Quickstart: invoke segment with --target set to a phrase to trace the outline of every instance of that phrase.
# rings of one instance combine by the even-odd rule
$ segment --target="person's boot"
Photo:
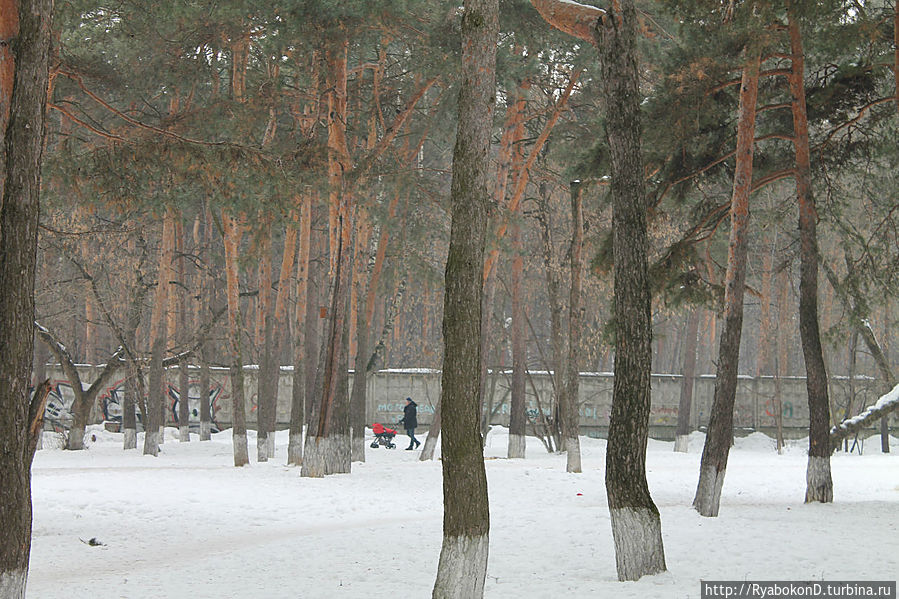
[[[412,444],[410,442],[410,446],[404,449],[409,450],[413,450],[414,448]]]
[[[420,445],[421,443],[416,438],[415,443],[415,449],[417,449]]]

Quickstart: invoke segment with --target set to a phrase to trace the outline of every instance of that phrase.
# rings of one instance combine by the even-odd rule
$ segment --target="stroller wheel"
[[[392,443],[391,442],[388,446],[389,449],[395,449],[397,447],[396,444]]]
[[[377,449],[378,447],[378,443],[376,442],[372,442],[370,445],[371,448],[373,449]]]

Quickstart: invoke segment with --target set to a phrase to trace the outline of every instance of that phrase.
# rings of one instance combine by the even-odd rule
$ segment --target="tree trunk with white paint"
[[[689,445],[690,421],[696,362],[696,354],[700,313],[699,308],[695,308],[691,311],[688,321],[686,333],[686,342],[684,348],[684,353],[682,375],[674,451],[686,453]]]
[[[583,234],[584,223],[580,192],[580,182],[571,183],[572,238],[570,252],[569,334],[566,385],[566,403],[563,407],[565,414],[564,422],[565,448],[567,454],[566,471],[572,473],[582,473],[581,456],[579,438],[580,423],[579,412],[579,357],[580,335],[582,325],[581,316],[581,285]]]
[[[731,227],[725,285],[725,322],[720,341],[714,396],[701,463],[699,480],[693,503],[694,508],[703,516],[714,517],[718,515],[721,493],[730,449],[733,439],[733,414],[737,382],[737,373],[743,316],[743,305],[748,245],[749,201],[751,191],[753,155],[760,59],[757,51],[747,48],[747,60],[743,70],[740,94],[740,114],[738,122],[736,161],[731,208]]]
[[[212,407],[210,403],[211,376],[208,351],[209,347],[208,340],[201,338],[198,350],[199,382],[200,391],[199,422],[199,439],[201,441],[211,441],[212,416]],[[201,282],[199,291],[200,299],[198,304],[197,321],[201,320],[198,315],[208,313],[215,294],[214,282],[208,271],[204,271],[200,274]],[[213,223],[211,211],[207,201],[204,210],[203,247],[211,248]],[[201,245],[198,237],[195,241],[197,246]]]
[[[86,427],[100,391],[105,389],[111,382],[112,378],[125,363],[121,358],[124,349],[120,346],[115,353],[109,357],[104,368],[93,382],[85,389],[74,361],[67,349],[48,329],[35,322],[34,326],[37,336],[56,358],[70,383],[74,397],[71,409],[73,421],[68,434],[66,445],[66,450],[84,450],[84,436]]]
[[[514,252],[511,275],[512,311],[511,335],[512,339],[512,374],[509,435],[507,455],[510,459],[525,459],[526,451],[525,425],[527,421],[526,412],[526,387],[525,389],[527,346],[524,331],[525,310],[522,297],[523,262],[520,228],[517,223],[513,223],[512,238]]]
[[[151,355],[149,365],[147,407],[146,419],[144,426],[146,430],[143,451],[144,455],[158,455],[161,438],[160,431],[164,424],[165,384],[165,376],[163,361],[166,348],[167,331],[166,310],[168,302],[167,297],[171,276],[170,269],[172,255],[169,250],[174,234],[174,223],[171,209],[166,209],[163,219],[163,223],[157,271],[157,281],[150,326]]]
[[[200,412],[199,417],[199,441],[211,441],[211,430],[212,418],[210,400],[211,376],[209,361],[206,356],[207,351],[205,341],[198,351],[199,355],[199,387],[200,403],[199,408]]]
[[[275,409],[276,401],[274,395],[276,382],[272,377],[278,375],[273,371],[274,359],[272,348],[272,320],[271,303],[272,281],[272,231],[270,215],[262,216],[259,250],[259,260],[257,282],[258,294],[256,299],[255,344],[258,349],[259,365],[257,384],[256,436],[257,461],[265,463],[268,459],[269,412]]]
[[[432,598],[437,599],[475,599],[483,596],[488,554],[489,516],[487,485],[479,427],[480,396],[481,324],[485,241],[490,196],[488,188],[490,138],[495,98],[495,63],[498,34],[498,0],[465,0],[462,18],[462,58],[458,129],[454,151],[451,190],[452,217],[449,252],[446,265],[443,330],[445,346],[442,379],[442,461],[444,505],[443,541]]]
[[[133,374],[126,380],[124,396],[122,400],[122,421],[123,443],[123,449],[127,450],[136,449],[137,445],[136,417],[135,410],[135,400],[140,394],[139,386]]]
[[[830,468],[831,443],[829,434],[830,414],[826,372],[820,338],[817,301],[818,281],[817,213],[811,186],[810,149],[804,82],[804,52],[795,7],[790,3],[788,13],[792,60],[792,69],[789,77],[794,131],[794,144],[796,163],[796,182],[799,207],[800,263],[799,307],[800,335],[806,367],[806,382],[809,411],[809,454],[805,503],[814,501],[825,503],[833,501],[833,486]]]
[[[28,389],[33,355],[34,325],[34,285],[39,217],[41,163],[47,93],[52,0],[0,0],[0,348],[0,443],[0,596],[4,599],[24,599],[30,553],[32,528],[31,467],[44,406],[29,403]]]
[[[538,219],[540,223],[541,238],[546,278],[546,285],[550,316],[550,339],[552,351],[552,382],[556,405],[565,405],[567,401],[566,396],[565,374],[567,371],[565,337],[562,333],[563,307],[561,299],[561,269],[553,247],[552,236],[552,213],[548,205],[547,195],[542,190],[538,202]],[[559,447],[559,423],[554,421],[552,434],[547,435],[547,449],[553,452],[552,441]]]
[[[647,256],[646,198],[642,155],[636,44],[636,12],[632,1],[623,0],[617,4],[622,13],[611,13],[596,21],[595,33],[600,67],[600,94],[606,114],[606,129],[611,165],[614,277],[614,311],[616,338],[613,395],[609,426],[605,477],[619,580],[634,580],[666,570],[659,513],[649,493],[645,465],[651,397],[651,351],[652,331]]]
[[[287,464],[292,465],[301,465],[303,461],[303,430],[305,425],[306,399],[307,335],[309,261],[311,242],[312,200],[304,196],[300,201],[300,209],[298,238],[299,244],[297,263],[296,300],[294,319],[293,364],[291,407]]]
[[[242,328],[241,324],[238,269],[238,254],[241,232],[239,222],[224,210],[222,215],[225,256],[228,314],[228,342],[229,372],[232,400],[232,428],[233,460],[236,467],[249,465],[249,458],[246,427],[244,377],[242,360],[241,341]]]
[[[190,409],[189,386],[189,364],[186,358],[179,361],[178,369],[179,375],[179,411],[178,415],[179,425],[179,442],[190,442]]]

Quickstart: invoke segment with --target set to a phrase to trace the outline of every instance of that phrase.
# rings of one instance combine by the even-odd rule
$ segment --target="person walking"
[[[400,422],[404,425],[406,432],[410,439],[409,445],[405,450],[410,450],[417,449],[420,443],[414,436],[414,430],[417,426],[417,404],[413,401],[411,397],[407,397],[404,409],[404,415]]]

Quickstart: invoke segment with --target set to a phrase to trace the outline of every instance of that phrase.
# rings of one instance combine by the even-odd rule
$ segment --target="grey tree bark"
[[[594,33],[599,54],[601,90],[611,162],[611,188],[613,219],[614,303],[616,334],[613,398],[609,426],[605,476],[619,580],[632,580],[666,570],[659,512],[650,495],[646,478],[645,464],[651,396],[650,391],[652,330],[647,260],[646,199],[642,156],[636,42],[636,10],[631,0],[611,4],[611,10],[597,20]]]
[[[179,425],[179,442],[190,442],[190,414],[189,381],[189,364],[188,359],[184,358],[179,361],[178,366],[179,377],[178,381],[179,397],[179,411],[178,415]]]
[[[498,32],[498,0],[465,0],[462,17],[462,57],[458,131],[454,149],[451,189],[452,217],[449,252],[446,266],[443,329],[445,346],[442,379],[442,462],[444,501],[443,540],[432,597],[436,599],[475,599],[483,596],[488,554],[489,512],[486,475],[479,431],[481,336],[484,253],[490,194],[488,189],[490,136],[495,99],[495,67]]]
[[[690,429],[690,421],[696,362],[696,354],[700,313],[699,308],[694,308],[691,312],[688,320],[684,350],[682,374],[682,382],[680,394],[674,452],[687,452]]]
[[[581,302],[581,274],[583,266],[582,252],[584,223],[581,196],[580,182],[573,182],[571,187],[572,237],[570,252],[570,266],[571,274],[569,304],[569,335],[566,384],[566,402],[563,408],[565,415],[563,419],[565,439],[564,444],[567,456],[566,467],[567,472],[576,473],[582,472],[579,438],[579,353],[582,309]]]
[[[0,348],[0,443],[0,547],[0,598],[24,599],[30,553],[32,524],[31,467],[43,406],[29,402],[28,388],[33,357],[34,283],[38,229],[42,150],[47,96],[52,0],[1,0],[0,5],[0,159]]]

